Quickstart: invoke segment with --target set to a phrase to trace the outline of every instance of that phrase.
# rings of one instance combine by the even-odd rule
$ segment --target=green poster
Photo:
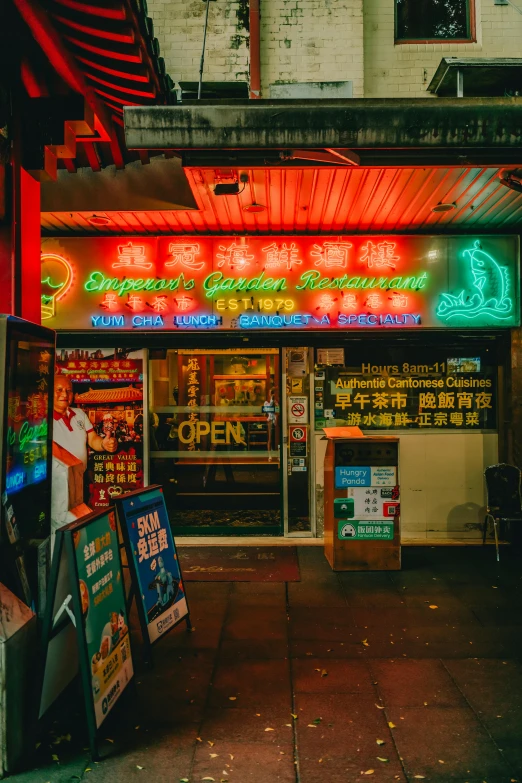
[[[370,522],[350,520],[351,521],[341,520],[338,523],[338,538],[341,540],[392,540],[394,536],[394,526],[393,521],[374,521]]]
[[[86,524],[71,532],[77,569],[83,625],[91,683],[91,691],[97,729],[104,720],[133,676],[133,672],[123,579],[116,526],[115,512],[111,510],[97,516]]]

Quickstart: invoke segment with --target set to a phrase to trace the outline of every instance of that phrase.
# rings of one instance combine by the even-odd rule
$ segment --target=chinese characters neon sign
[[[475,237],[393,236],[385,237],[298,237],[140,238],[139,242],[122,242],[121,238],[90,238],[44,239],[42,262],[42,311],[50,326],[59,329],[258,329],[457,328],[487,328],[510,327],[519,324],[518,289],[518,239],[511,236]],[[49,260],[59,257],[58,266],[49,273]]]

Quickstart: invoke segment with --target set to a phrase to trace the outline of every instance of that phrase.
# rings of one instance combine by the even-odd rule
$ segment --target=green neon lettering
[[[360,277],[351,277],[346,286],[348,288],[356,288],[360,287]]]
[[[246,278],[224,278],[222,273],[218,272],[214,272],[207,276],[203,282],[203,287],[207,298],[212,298],[215,294],[232,290],[235,291],[251,291],[255,290],[278,291],[286,290],[286,278],[264,278],[264,273],[256,277],[250,279]]]
[[[90,275],[84,285],[85,291],[108,291],[113,290],[117,292],[118,296],[123,297],[127,292],[144,290],[151,291],[158,291],[167,289],[176,290],[181,287],[188,291],[196,285],[194,279],[186,279],[182,272],[177,278],[164,279],[166,278],[113,278],[107,277],[98,271],[94,271]]]

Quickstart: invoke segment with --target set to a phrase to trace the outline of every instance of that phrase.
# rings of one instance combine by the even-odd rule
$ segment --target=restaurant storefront
[[[412,540],[479,539],[484,507],[483,469],[506,454],[505,391],[510,365],[509,329],[519,324],[518,238],[513,236],[293,236],[44,238],[42,260],[42,298],[44,323],[58,330],[63,372],[77,372],[79,360],[87,368],[98,356],[142,354],[144,481],[162,483],[176,531],[187,534],[224,534],[321,535],[325,427],[344,425],[401,436],[402,537]]]

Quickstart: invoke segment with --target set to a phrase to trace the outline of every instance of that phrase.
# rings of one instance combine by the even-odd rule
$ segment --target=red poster
[[[110,505],[117,496],[143,487],[143,363],[142,352],[110,349],[62,349],[57,358],[57,375],[55,381],[53,452],[55,463],[53,470],[53,510],[53,529],[84,514]],[[66,472],[69,501],[67,509],[63,508],[63,476]]]

